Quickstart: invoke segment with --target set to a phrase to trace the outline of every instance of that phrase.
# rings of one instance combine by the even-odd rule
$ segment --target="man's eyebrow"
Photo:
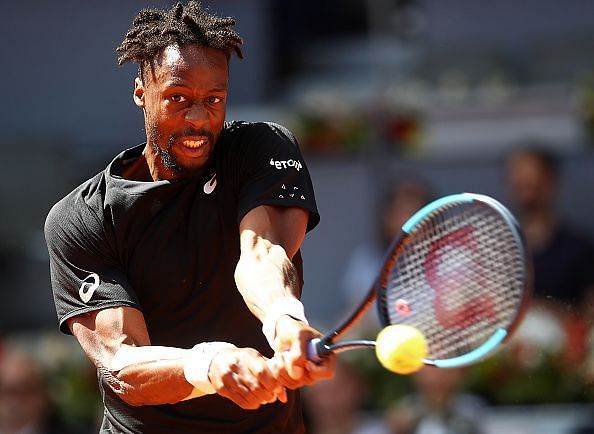
[[[189,87],[181,81],[170,80],[170,81],[165,82],[165,86],[168,87]]]
[[[192,87],[182,81],[180,81],[172,80],[165,83],[165,87],[169,88],[176,87],[180,87],[188,88]],[[214,92],[227,92],[228,90],[228,86],[226,85],[216,85],[216,86],[210,89],[209,91]]]

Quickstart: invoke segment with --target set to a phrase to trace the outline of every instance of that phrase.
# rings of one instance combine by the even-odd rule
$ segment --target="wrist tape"
[[[308,325],[309,324],[305,316],[303,304],[297,299],[293,297],[283,297],[274,301],[267,311],[267,314],[263,322],[262,331],[272,349],[275,349],[274,343],[276,332],[276,325],[278,321],[283,315],[287,315]]]
[[[184,375],[187,381],[197,389],[206,394],[214,394],[215,390],[212,385],[208,376],[211,363],[215,355],[222,350],[236,348],[233,344],[225,342],[206,342],[195,345],[192,349],[188,351],[184,359]]]

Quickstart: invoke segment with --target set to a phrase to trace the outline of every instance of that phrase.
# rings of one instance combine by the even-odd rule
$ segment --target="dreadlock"
[[[203,10],[200,2],[190,0],[183,4],[179,2],[169,10],[152,9],[142,9],[134,19],[131,27],[120,46],[115,49],[120,55],[118,59],[119,66],[131,60],[139,65],[139,72],[142,76],[144,66],[152,62],[155,57],[165,48],[174,44],[181,46],[191,44],[218,49],[225,52],[228,58],[234,52],[241,60],[243,56],[241,46],[243,42],[240,36],[233,28],[236,20],[232,17],[220,17],[210,14]]]

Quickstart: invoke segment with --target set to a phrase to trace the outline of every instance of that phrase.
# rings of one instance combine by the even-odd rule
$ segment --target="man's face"
[[[45,415],[47,404],[45,392],[39,372],[30,360],[23,357],[8,354],[0,363],[0,430],[4,429],[8,432],[16,432],[29,425],[39,424]]]
[[[520,153],[511,157],[507,164],[507,184],[511,198],[520,211],[527,212],[538,210],[549,209],[553,206],[557,186],[554,176],[546,169],[541,161],[536,157],[528,153]]]
[[[172,179],[190,176],[198,171],[207,161],[213,150],[224,124],[228,83],[228,61],[225,53],[219,50],[191,45],[181,47],[173,46],[166,47],[153,63],[153,67],[147,67],[142,80],[136,79],[134,97],[136,104],[144,110],[148,147],[145,156],[153,174],[158,179]]]

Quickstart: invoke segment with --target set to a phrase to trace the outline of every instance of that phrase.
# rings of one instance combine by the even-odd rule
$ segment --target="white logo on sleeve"
[[[279,170],[290,168],[294,168],[298,171],[303,167],[301,162],[298,160],[288,159],[290,160],[277,160],[275,161],[272,157],[269,164]]]
[[[205,194],[211,194],[214,190],[217,184],[216,178],[216,174],[217,173],[213,174],[210,180],[205,184],[203,189]]]
[[[81,299],[84,303],[88,303],[97,288],[98,288],[100,281],[98,274],[92,273],[84,279],[79,290],[79,294]]]

